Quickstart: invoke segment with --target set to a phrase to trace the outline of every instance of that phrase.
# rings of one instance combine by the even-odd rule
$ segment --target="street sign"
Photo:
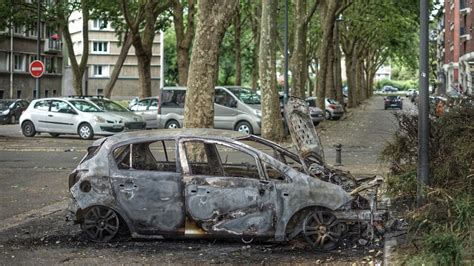
[[[39,78],[44,74],[45,68],[45,67],[42,61],[38,60],[34,60],[30,65],[29,67],[29,71],[31,75],[35,78]]]

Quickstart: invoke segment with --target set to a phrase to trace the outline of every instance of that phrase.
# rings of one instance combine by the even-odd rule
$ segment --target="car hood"
[[[124,122],[144,122],[143,117],[140,116],[132,112],[108,112],[115,116],[120,117],[123,121]]]
[[[305,101],[301,99],[293,97],[290,97],[285,108],[285,115],[292,141],[297,153],[306,172],[309,172],[309,166],[315,162],[321,165],[325,165],[325,160],[323,148],[319,137],[313,124],[311,116],[309,115],[309,111]]]

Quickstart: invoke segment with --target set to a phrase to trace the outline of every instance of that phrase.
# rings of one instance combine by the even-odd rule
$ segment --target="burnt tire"
[[[318,250],[331,250],[336,248],[339,244],[344,227],[342,223],[336,218],[334,214],[329,211],[325,210],[315,210],[308,213],[304,219],[303,224],[303,234],[307,242],[314,248]]]
[[[30,121],[24,121],[22,125],[22,132],[25,137],[34,137],[36,134],[36,132],[34,124]]]
[[[178,122],[179,121],[173,120],[171,120],[167,122],[165,126],[166,129],[173,129],[180,128],[180,126]]]
[[[85,140],[89,140],[93,139],[94,135],[94,133],[92,127],[87,123],[83,123],[79,125],[78,130],[78,134],[80,138]]]
[[[83,222],[81,223],[81,227],[87,238],[95,242],[108,242],[112,240],[119,232],[121,225],[121,220],[118,214],[113,210],[107,207],[103,206],[93,206],[86,211]]]
[[[253,128],[250,123],[249,123],[245,121],[241,121],[236,125],[235,130],[236,131],[242,132],[248,134],[253,134]]]

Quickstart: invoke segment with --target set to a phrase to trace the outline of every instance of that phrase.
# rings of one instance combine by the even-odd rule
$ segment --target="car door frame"
[[[178,139],[179,158],[183,176],[185,204],[185,208],[188,221],[193,221],[197,224],[202,224],[200,233],[208,234],[217,237],[256,237],[273,238],[276,231],[276,225],[272,221],[277,218],[277,208],[278,202],[276,188],[275,184],[267,178],[258,154],[258,152],[236,144],[222,140],[186,137]],[[214,175],[196,175],[192,174],[189,166],[184,144],[190,141],[199,141],[205,143],[222,145],[246,153],[255,159],[259,175],[259,179],[240,177],[223,177]],[[240,199],[250,201],[248,210],[253,212],[247,213],[238,208],[229,212],[238,213],[243,216],[234,219],[220,221],[213,218],[214,222],[204,215],[195,215],[191,207],[195,207],[195,203],[200,201],[204,198],[211,198],[215,191],[223,188],[232,187],[216,195],[224,197],[220,199],[214,199],[214,203],[224,202],[231,199],[233,195],[240,194]],[[253,232],[249,229],[252,224],[244,230],[245,222],[251,223],[251,219],[259,220],[259,224],[263,224],[264,229]],[[237,187],[241,184],[256,184],[252,187]],[[215,210],[208,211],[208,214],[219,215]],[[195,230],[188,230],[186,227],[186,234],[187,236],[189,231],[191,236]],[[248,215],[247,219],[237,220]],[[211,227],[204,225],[206,223],[210,223]],[[220,216],[228,215],[230,213],[225,213]],[[255,211],[255,204],[259,209]],[[270,227],[265,230],[265,226]],[[235,202],[243,203],[236,200]],[[257,198],[259,194],[261,198]],[[241,182],[243,180],[248,182]]]
[[[120,169],[114,157],[114,153],[115,149],[129,145],[133,148],[133,144],[148,142],[167,141],[174,141],[175,143],[172,148],[176,150],[177,144],[174,138],[157,138],[144,141],[142,140],[131,142],[119,143],[111,148],[109,160],[111,162],[110,171],[110,175],[112,186],[115,196],[115,204],[122,215],[126,216],[131,231],[140,235],[171,236],[182,236],[184,233],[185,215],[184,208],[183,185],[177,152],[175,152],[176,169],[175,172],[167,171]],[[166,191],[160,190],[160,188],[171,189],[173,193],[172,195],[161,193]],[[155,206],[155,214],[150,210]],[[164,186],[155,186],[157,182]],[[144,218],[148,223],[144,222],[139,218]],[[168,214],[162,215],[161,211]],[[134,198],[135,202],[131,202]]]

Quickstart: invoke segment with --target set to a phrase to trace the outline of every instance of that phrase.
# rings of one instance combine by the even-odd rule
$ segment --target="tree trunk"
[[[337,101],[343,105],[344,105],[344,97],[342,89],[342,85],[341,66],[341,52],[339,44],[339,34],[338,29],[339,25],[337,23],[335,26],[335,35],[334,33],[335,41],[335,62],[334,66],[335,82],[335,87],[336,97]]]
[[[184,8],[183,3],[179,0],[175,0],[173,7],[173,21],[175,30],[176,38],[177,55],[178,71],[178,83],[182,86],[186,86],[188,77],[188,73],[190,60],[190,49],[195,32],[194,22],[195,8],[195,0],[189,0],[187,4],[187,17],[186,30],[184,23]]]
[[[347,79],[349,90],[349,108],[352,108],[357,106],[356,93],[356,85],[354,72],[353,65],[353,58],[354,58],[352,54],[346,54],[346,58],[345,62],[346,66],[346,71]]]
[[[131,14],[132,10],[129,7],[129,3],[125,0],[121,0],[120,7],[132,35],[132,44],[135,49],[135,53],[137,57],[140,91],[139,93],[140,97],[151,97],[151,62],[153,43],[155,36],[155,32],[157,17],[171,6],[173,2],[169,0],[169,1],[152,0],[140,2],[137,13],[134,19]]]
[[[241,17],[239,8],[238,6],[234,20],[234,28],[235,32],[234,41],[234,48],[235,58],[236,70],[235,76],[236,74],[235,81],[235,85],[239,86],[241,85],[242,75],[241,53]],[[227,84],[229,83],[224,83]]]
[[[332,38],[331,39],[335,19],[335,15],[337,7],[337,1],[329,0],[321,1],[320,15],[322,23],[323,40],[329,40],[327,41],[323,41],[320,47],[319,55],[320,65],[320,70],[318,84],[319,89],[317,94],[318,100],[318,106],[324,108],[325,94],[327,84],[326,83],[327,71],[330,66],[328,60],[328,54],[333,47]]]
[[[277,0],[262,0],[261,33],[259,56],[259,73],[262,92],[262,137],[275,141],[280,141],[283,137],[283,131],[282,118],[280,112],[279,97],[276,86],[276,49],[274,39],[275,41],[276,29],[276,9],[278,4]]]
[[[328,47],[327,60],[326,84],[325,90],[325,96],[329,98],[335,99],[336,95],[335,88],[335,71],[334,73],[335,64],[334,51],[335,53],[334,47]],[[333,34],[331,34],[331,39],[333,39]]]
[[[259,19],[256,19],[261,17],[261,5],[257,4],[255,4],[255,9],[253,13],[253,17],[251,18],[252,38],[253,43],[252,60],[252,67],[253,65],[251,72],[251,86],[254,91],[257,89],[258,75],[258,60],[260,41],[260,26]]]
[[[64,4],[61,0],[57,0],[56,3],[57,11],[57,15],[62,24],[61,31],[65,41],[72,70],[73,76],[73,87],[76,95],[83,95],[82,88],[82,82],[84,74],[86,70],[89,52],[89,38],[88,34],[89,12],[89,4],[88,0],[81,0],[81,9],[83,21],[82,28],[83,48],[80,63],[77,62],[76,56],[74,52],[73,44],[70,32],[69,33],[68,23],[69,17],[64,16],[64,11],[58,8]]]
[[[105,90],[105,97],[109,98],[111,97],[114,86],[120,74],[123,64],[127,57],[130,48],[132,44],[132,38],[131,33],[127,32],[124,37],[124,41],[123,41],[119,57],[116,62],[112,73],[110,79],[106,85]]]
[[[318,88],[318,81],[320,77],[319,74],[319,61],[317,57],[315,60],[315,69],[314,71],[315,79],[313,91],[311,95],[315,97],[317,96]]]
[[[235,14],[239,0],[200,0],[198,4],[199,16],[190,64],[187,84],[188,86],[185,105],[184,120],[184,126],[187,128],[212,128],[214,119],[214,106],[213,102],[216,82],[217,78],[217,71],[219,64],[219,48],[224,34],[232,19],[229,19]]]
[[[293,96],[305,99],[305,87],[308,68],[306,56],[307,54],[306,47],[307,49],[307,25],[305,21],[306,17],[306,0],[296,0],[295,23],[295,28],[293,50],[290,60],[290,64],[292,76],[291,88],[292,90],[292,96]]]

